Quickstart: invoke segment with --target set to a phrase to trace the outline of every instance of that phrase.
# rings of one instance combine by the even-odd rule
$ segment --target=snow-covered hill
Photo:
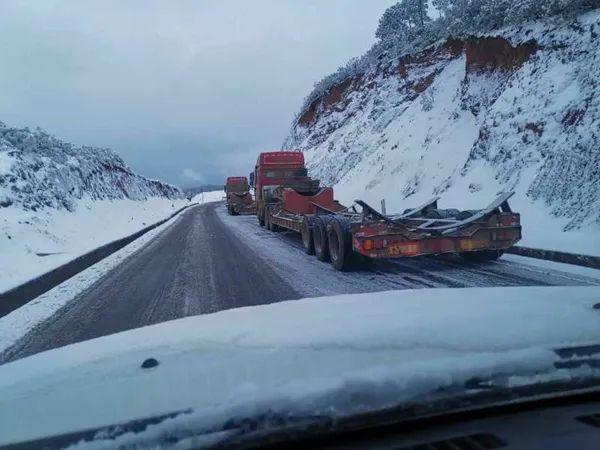
[[[0,206],[5,207],[15,205],[27,210],[35,210],[46,207],[61,209],[74,210],[76,201],[86,197],[92,200],[117,199],[145,200],[152,197],[162,197],[172,199],[182,198],[182,193],[179,189],[159,181],[149,180],[132,172],[118,155],[107,149],[91,147],[79,147],[62,141],[41,130],[36,130],[9,128],[0,121]]]
[[[78,147],[60,140],[40,130],[10,128],[0,122],[0,293],[60,265],[103,244],[130,234],[168,216],[188,202],[179,189],[159,181],[149,180],[131,171],[119,156],[110,150],[90,147]]]
[[[305,151],[311,174],[336,187],[338,198],[346,203],[360,197],[377,205],[385,197],[389,210],[402,210],[435,195],[442,196],[440,204],[470,209],[485,206],[499,190],[516,190],[513,203],[522,214],[524,225],[524,244],[600,254],[600,12],[595,10],[574,18],[558,17],[461,39],[447,39],[416,53],[390,59],[389,54],[371,55],[369,61],[315,98],[314,93],[294,122],[283,147]]]

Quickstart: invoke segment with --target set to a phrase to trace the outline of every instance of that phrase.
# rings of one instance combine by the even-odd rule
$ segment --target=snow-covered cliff
[[[389,209],[402,210],[436,194],[442,197],[441,204],[463,208],[483,207],[499,190],[516,190],[514,202],[523,215],[525,243],[600,253],[600,12],[595,10],[574,18],[558,17],[471,37],[441,41],[419,52],[392,59],[383,54],[365,67],[307,104],[295,120],[284,148],[304,150],[312,174],[335,186],[338,197],[346,203],[358,197],[377,204],[384,197]]]

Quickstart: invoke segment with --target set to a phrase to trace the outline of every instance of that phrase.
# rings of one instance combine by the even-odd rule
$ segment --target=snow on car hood
[[[438,388],[457,385],[475,377],[488,377],[495,374],[516,375],[514,379],[556,372],[554,348],[600,343],[600,311],[592,306],[600,302],[600,287],[513,287],[509,288],[421,289],[315,298],[237,309],[162,323],[52,350],[0,366],[0,445],[190,409],[195,413],[195,427],[219,431],[225,422],[237,416],[275,411],[292,414],[348,414],[380,409],[425,396]],[[147,370],[139,367],[146,358],[155,358],[160,364]]]

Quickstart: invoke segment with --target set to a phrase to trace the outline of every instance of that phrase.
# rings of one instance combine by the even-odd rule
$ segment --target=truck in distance
[[[224,189],[226,196],[226,205],[229,215],[252,214],[256,213],[254,200],[250,191],[247,178],[242,176],[243,177],[228,177]]]
[[[259,155],[254,173],[250,175],[255,187],[258,222],[271,231],[290,230],[301,234],[304,250],[309,254],[315,254],[320,261],[329,261],[337,270],[347,270],[362,262],[374,259],[415,257],[429,255],[458,254],[468,260],[487,261],[499,258],[503,252],[521,239],[520,215],[511,210],[508,201],[513,192],[502,193],[485,208],[474,210],[440,209],[437,204],[439,198],[434,198],[415,208],[407,209],[401,214],[383,214],[360,199],[348,208],[335,201],[332,187],[320,187],[320,182],[308,177],[302,152],[266,152]]]
[[[322,188],[319,181],[309,177],[305,166],[303,153],[288,151],[262,152],[258,157],[254,172],[250,175],[255,191],[258,221],[260,225],[274,231],[279,229],[277,224],[269,220],[274,214],[275,210],[279,210],[284,206],[286,211],[300,217],[306,215],[316,215],[316,204],[335,210],[344,208],[333,200],[333,190],[329,188]]]

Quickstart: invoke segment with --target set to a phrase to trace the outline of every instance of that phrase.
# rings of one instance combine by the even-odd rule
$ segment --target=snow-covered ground
[[[579,369],[556,369],[557,348],[600,343],[600,327],[592,306],[600,301],[599,287],[521,287],[511,288],[430,289],[397,291],[308,299],[230,310],[163,323],[53,350],[0,366],[0,444],[90,428],[192,408],[191,412],[150,427],[139,434],[128,433],[109,443],[114,447],[121,444],[146,444],[164,433],[217,432],[236,419],[276,416],[282,418],[326,416],[339,417],[414,402],[422,402],[466,393],[466,380],[494,380],[498,387],[520,386],[546,380],[569,381],[576,377],[599,376],[598,370],[585,366]],[[160,364],[152,369],[140,369],[141,362],[152,356]]]
[[[213,191],[205,192],[196,195],[190,200],[194,203],[198,203],[201,204],[211,202],[224,200],[225,196],[224,192],[222,190]]]
[[[0,216],[0,293],[8,290],[38,276],[104,244],[129,235],[143,228],[166,218],[174,212],[189,203],[187,199],[170,199],[162,197],[153,197],[146,200],[134,200],[126,199],[93,201],[86,199],[76,201],[74,212],[63,209],[46,208],[35,211],[22,209],[16,206],[2,208]]]
[[[510,205],[521,214],[523,229],[522,245],[600,256],[600,152],[597,145],[600,138],[600,97],[596,81],[600,75],[600,56],[595,37],[600,30],[600,11],[596,10],[569,22],[558,19],[490,33],[492,37],[434,46],[431,50],[390,63],[389,67],[373,66],[348,86],[326,96],[315,104],[314,114],[307,113],[294,123],[284,147],[305,150],[311,174],[334,186],[339,200],[346,205],[359,198],[379,208],[381,199],[386,199],[387,212],[401,212],[434,196],[441,196],[440,208],[479,209],[493,200],[499,191],[516,191]],[[519,57],[533,40],[540,47],[523,62]]]

